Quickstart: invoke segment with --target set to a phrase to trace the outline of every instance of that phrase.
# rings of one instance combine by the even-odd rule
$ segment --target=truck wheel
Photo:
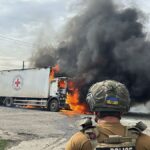
[[[54,99],[50,101],[49,100],[48,110],[52,112],[58,112],[59,110],[59,105],[58,100]]]
[[[0,98],[0,105],[4,105],[4,101],[5,99],[4,98]]]
[[[12,107],[13,105],[13,98],[7,98],[9,97],[5,98],[4,103],[4,105],[8,107]]]

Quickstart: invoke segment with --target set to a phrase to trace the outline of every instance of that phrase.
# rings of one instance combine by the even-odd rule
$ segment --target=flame
[[[57,63],[55,66],[51,68],[50,75],[50,81],[54,79],[55,75],[56,72],[57,74],[60,70],[59,65]]]
[[[59,88],[66,88],[66,84],[64,80],[60,80],[58,84]]]
[[[68,90],[73,91],[75,90],[75,86],[73,81],[68,81]]]
[[[60,71],[60,68],[58,64],[56,64],[53,68],[54,72],[57,73]]]
[[[50,81],[54,79],[55,72],[53,68],[52,68],[50,72]]]
[[[35,106],[29,105],[25,105],[27,106],[23,106],[23,108],[30,108],[28,109],[37,108]]]
[[[74,89],[74,91],[71,91],[73,92],[67,94],[67,98],[66,103],[69,104],[70,108],[74,111],[78,113],[86,113],[88,109],[87,105],[84,103],[80,103],[79,100],[79,93],[78,89]]]

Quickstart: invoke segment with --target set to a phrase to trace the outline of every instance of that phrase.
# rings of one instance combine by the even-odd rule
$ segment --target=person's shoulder
[[[89,150],[86,148],[89,147],[91,145],[90,140],[86,137],[84,133],[80,132],[75,133],[72,137],[71,137],[67,143],[66,148],[66,150],[78,150],[82,148],[84,150],[85,149]]]
[[[138,137],[137,142],[144,143],[149,143],[150,145],[150,136],[146,134],[143,134],[143,133]]]
[[[81,132],[78,132],[74,134],[71,138],[71,140],[72,140],[77,143],[80,142],[81,143],[82,142],[83,143],[89,141],[89,140],[85,135],[85,134]]]
[[[137,139],[136,145],[138,146],[136,147],[139,147],[143,148],[143,150],[145,149],[144,148],[147,150],[147,147],[149,150],[150,146],[150,136],[142,133]]]
[[[83,133],[79,131],[75,133],[74,133],[72,137],[77,136],[83,136]]]

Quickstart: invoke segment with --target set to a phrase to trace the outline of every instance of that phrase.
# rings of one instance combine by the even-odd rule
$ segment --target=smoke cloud
[[[34,60],[37,67],[41,67],[46,65],[53,65],[55,61],[59,64],[61,71],[70,76],[76,78],[78,87],[80,90],[80,98],[84,101],[87,92],[89,88],[93,83],[107,79],[113,79],[119,81],[123,83],[128,87],[131,94],[131,98],[138,102],[143,102],[147,101],[150,97],[150,59],[150,42],[146,40],[146,35],[143,31],[143,26],[141,22],[139,22],[141,14],[136,8],[126,8],[122,9],[114,4],[112,0],[87,0],[83,9],[75,16],[69,20],[64,30],[63,40],[59,43],[57,48],[55,50],[55,56],[51,55],[44,56],[40,54]],[[45,60],[44,64],[41,60]],[[51,60],[54,60],[52,64],[51,64]],[[42,52],[46,51],[44,48]]]

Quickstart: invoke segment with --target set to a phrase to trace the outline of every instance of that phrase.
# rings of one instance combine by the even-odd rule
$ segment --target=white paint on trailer
[[[26,97],[41,98],[47,98],[49,93],[49,80],[50,68],[44,68],[38,69],[40,68],[36,68],[34,69],[29,69],[21,70],[23,69],[18,70],[0,71],[0,96],[9,97],[23,97],[28,98]]]

